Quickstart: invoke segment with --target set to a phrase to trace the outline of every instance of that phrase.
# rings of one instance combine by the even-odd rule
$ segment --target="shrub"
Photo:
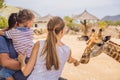
[[[0,17],[0,29],[2,29],[8,26],[8,22],[6,18],[1,16]]]
[[[119,25],[120,27],[120,21],[118,21],[114,23],[116,24],[114,25],[118,26]]]
[[[79,32],[77,31],[79,31],[79,27],[78,24],[75,23],[71,17],[67,16],[65,16],[64,19],[67,27],[72,30],[75,31]]]
[[[4,5],[4,0],[0,0],[0,7],[1,9]]]
[[[98,22],[98,27],[101,28],[105,28],[107,26],[107,22],[103,21],[99,21],[101,22]]]

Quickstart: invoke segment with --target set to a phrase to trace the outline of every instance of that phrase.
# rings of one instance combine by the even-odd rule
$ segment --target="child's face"
[[[31,28],[33,26],[34,18],[31,20],[27,21],[27,25],[25,25],[29,28]]]

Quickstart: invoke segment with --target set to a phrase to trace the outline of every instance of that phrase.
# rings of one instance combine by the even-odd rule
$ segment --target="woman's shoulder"
[[[44,44],[45,42],[45,40],[39,40],[39,42],[38,40],[39,44]]]
[[[61,43],[64,45],[60,46],[63,48],[60,48],[64,51],[63,52],[64,57],[67,57],[67,60],[70,54],[71,50],[71,49],[67,44]]]
[[[61,41],[62,46],[69,50],[70,50],[70,47],[66,44],[62,42]]]
[[[39,45],[39,46],[44,44],[45,42],[45,40],[40,40],[36,42],[35,45]]]

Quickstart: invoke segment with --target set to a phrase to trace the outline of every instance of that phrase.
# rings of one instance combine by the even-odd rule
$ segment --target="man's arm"
[[[19,62],[9,57],[10,56],[8,46],[6,41],[4,37],[0,36],[0,64],[3,68],[4,67],[11,69],[16,70],[20,69],[20,65]],[[12,54],[12,53],[11,52],[11,54]],[[13,52],[13,54],[14,54],[14,53]]]
[[[6,53],[1,53],[0,56],[0,65],[3,67],[14,70],[19,70],[20,68],[20,63],[17,61],[9,57],[10,56]]]

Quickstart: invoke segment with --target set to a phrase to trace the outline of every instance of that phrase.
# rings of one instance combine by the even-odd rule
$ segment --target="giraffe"
[[[110,40],[111,36],[108,36],[102,37],[102,30],[99,30],[98,34],[94,35],[95,36],[90,36],[89,40],[87,41],[87,45],[82,56],[80,60],[80,63],[85,64],[87,64],[90,60],[90,58],[95,57],[101,54],[102,53],[104,53],[111,57],[117,61],[120,62],[120,45],[115,43],[111,41]]]

